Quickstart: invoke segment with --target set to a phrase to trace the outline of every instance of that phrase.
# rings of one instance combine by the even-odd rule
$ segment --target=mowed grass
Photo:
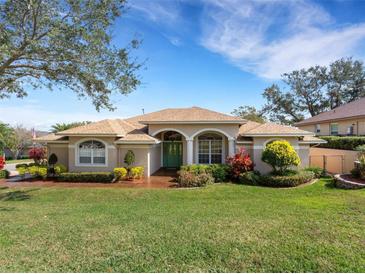
[[[222,272],[365,272],[365,190],[348,191],[332,188],[330,179],[325,179],[313,185],[292,189],[278,189],[228,184],[215,185],[202,189],[122,189],[100,188],[25,188],[0,189],[0,272],[21,272],[25,271],[40,272],[110,272],[114,271],[121,272],[207,272],[211,271]]]

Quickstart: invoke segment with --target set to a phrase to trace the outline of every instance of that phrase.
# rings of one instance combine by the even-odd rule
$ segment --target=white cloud
[[[231,62],[242,69],[256,74],[262,77],[274,79],[279,78],[282,73],[317,64],[323,65],[342,57],[357,56],[358,48],[365,39],[365,24],[353,25],[335,28],[335,21],[322,7],[307,1],[276,1],[204,0],[205,8],[202,20],[202,45],[208,49],[224,56]]]

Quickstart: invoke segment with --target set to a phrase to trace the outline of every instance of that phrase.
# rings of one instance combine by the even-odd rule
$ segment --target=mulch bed
[[[364,184],[365,186],[365,180],[359,178],[355,178],[353,177],[349,174],[343,174],[339,176],[341,177],[340,178],[353,182],[361,184]]]

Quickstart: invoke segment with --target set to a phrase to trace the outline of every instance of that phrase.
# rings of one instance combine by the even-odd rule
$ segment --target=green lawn
[[[333,188],[329,179],[309,186],[293,189],[277,189],[238,185],[216,185],[201,189],[152,189],[70,188],[46,188],[0,189],[0,272],[60,272],[107,272],[111,271],[126,272],[159,272],[174,271],[197,272],[203,271],[236,272],[245,271],[268,272],[365,272],[365,190],[347,191]]]

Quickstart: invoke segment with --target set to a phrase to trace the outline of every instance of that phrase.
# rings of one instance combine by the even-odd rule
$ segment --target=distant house
[[[365,98],[362,98],[347,104],[338,107],[329,111],[327,111],[315,116],[304,120],[295,124],[298,127],[303,130],[312,132],[319,136],[326,136],[330,135],[339,136],[354,136],[365,135]]]
[[[47,144],[48,154],[53,153],[57,155],[59,163],[65,164],[71,172],[96,171],[110,171],[117,167],[123,166],[123,160],[128,150],[132,150],[136,157],[135,164],[145,167],[145,175],[149,176],[161,168],[178,168],[182,165],[191,164],[201,164],[224,163],[227,156],[232,156],[239,148],[244,147],[253,159],[256,169],[262,172],[267,172],[272,169],[260,159],[265,145],[274,140],[281,139],[288,140],[298,152],[301,159],[301,167],[309,166],[309,147],[322,142],[311,133],[297,128],[269,123],[265,124],[260,124],[213,111],[197,107],[190,108],[166,109],[126,119],[105,120],[85,125],[37,138],[36,141]]]

